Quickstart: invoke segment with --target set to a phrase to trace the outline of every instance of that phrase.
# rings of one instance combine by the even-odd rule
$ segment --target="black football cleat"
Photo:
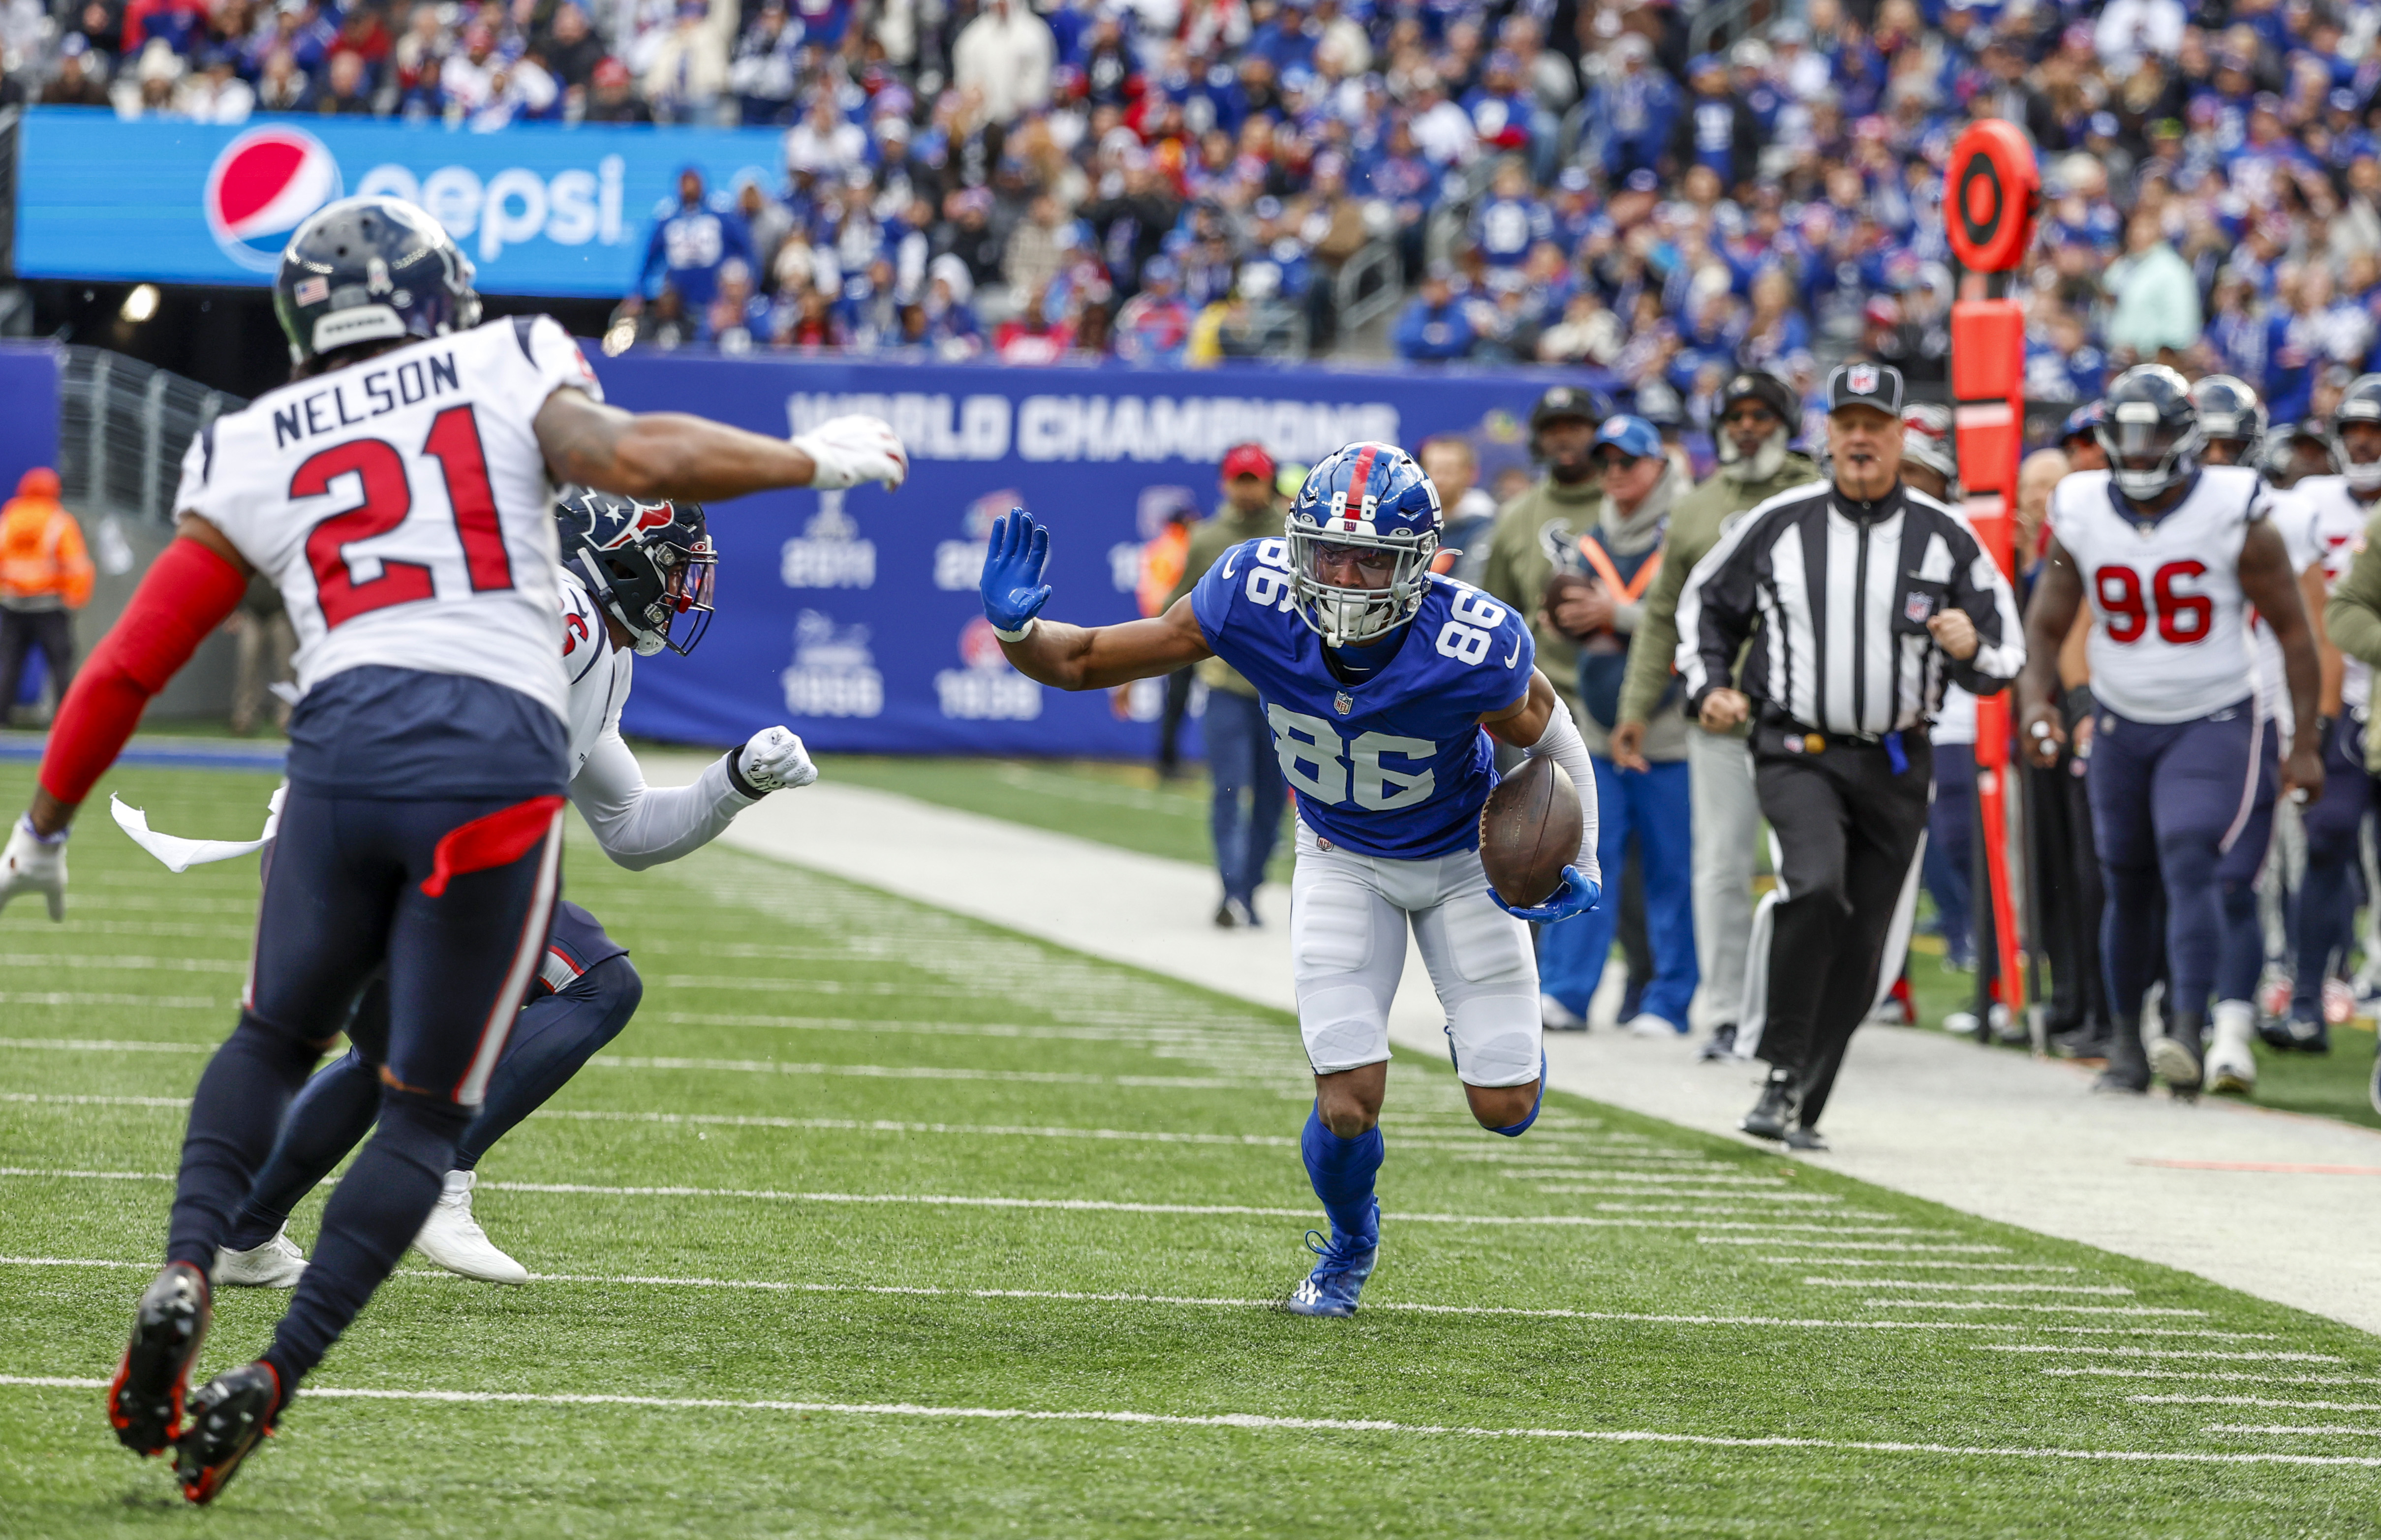
[[[227,1486],[243,1461],[263,1438],[272,1434],[281,1401],[280,1377],[269,1363],[258,1361],[221,1375],[202,1387],[189,1401],[189,1423],[176,1441],[176,1473],[187,1500],[200,1506],[210,1502]]]
[[[1714,1028],[1710,1037],[1698,1051],[1698,1062],[1718,1061],[1733,1057],[1737,1028],[1734,1023],[1723,1023]]]
[[[2105,1094],[2143,1095],[2150,1085],[2150,1069],[2141,1040],[2138,1018],[2118,1017],[2113,1021],[2106,1044],[2105,1067],[2093,1082],[2092,1091]]]
[[[1783,1141],[1788,1148],[1811,1153],[1824,1153],[1829,1151],[1830,1146],[1817,1130],[1805,1124],[1798,1124],[1787,1131]]]
[[[162,1269],[140,1299],[130,1339],[107,1393],[108,1418],[121,1443],[142,1457],[163,1453],[178,1432],[189,1374],[207,1332],[211,1314],[210,1285],[204,1275],[188,1263],[176,1263]]]
[[[1800,1111],[1796,1073],[1784,1068],[1772,1068],[1756,1106],[1740,1121],[1741,1131],[1759,1138],[1784,1142]]]

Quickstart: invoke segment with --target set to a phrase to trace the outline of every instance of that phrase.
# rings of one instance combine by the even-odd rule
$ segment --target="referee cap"
[[[1832,414],[1850,407],[1866,407],[1899,421],[1903,412],[1903,381],[1900,372],[1891,365],[1863,361],[1840,364],[1829,376],[1826,393],[1828,412]]]

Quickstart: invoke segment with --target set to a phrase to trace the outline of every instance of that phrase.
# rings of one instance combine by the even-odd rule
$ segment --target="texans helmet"
[[[275,313],[288,339],[293,363],[302,364],[344,348],[374,341],[433,337],[479,325],[482,306],[474,287],[475,270],[437,220],[414,204],[388,196],[361,196],[336,201],[312,214],[299,227],[283,254],[273,291]]]
[[[665,647],[682,655],[691,653],[707,629],[714,608],[716,555],[701,505],[690,502],[646,504],[612,494],[571,487],[557,498],[556,510],[563,567],[581,580],[603,608],[629,632],[635,654],[650,657]]]
[[[2244,382],[2227,373],[2205,376],[2191,387],[2190,393],[2202,431],[2208,440],[2240,443],[2242,447],[2235,463],[2254,464],[2268,424],[2267,411],[2253,389]]]
[[[2329,434],[2317,423],[2283,423],[2272,429],[2266,437],[2260,467],[2268,482],[2278,487],[2288,488],[2307,474],[2341,474],[2341,462]],[[2321,458],[2321,469],[2302,471],[2298,460],[2298,451],[2302,447],[2313,448]]]
[[[2381,423],[2381,373],[2365,373],[2350,383],[2332,416],[2330,443],[2333,455],[2352,489],[2366,493],[2381,486],[2381,457],[2361,463],[2350,450],[2343,432],[2349,424],[2359,422]]]
[[[1361,645],[1379,640],[1415,617],[1428,590],[1430,564],[1439,546],[1445,520],[1437,491],[1416,461],[1400,448],[1385,443],[1362,442],[1343,446],[1310,471],[1289,509],[1286,530],[1291,556],[1294,605],[1300,617],[1332,647]],[[1324,558],[1344,559],[1351,554],[1379,585],[1349,586],[1325,581],[1321,572]]]
[[[2106,400],[2106,416],[2094,428],[2095,437],[2107,457],[2113,481],[2128,498],[2139,501],[2155,498],[2188,480],[2198,471],[2198,455],[2205,441],[2186,379],[2172,367],[2145,363],[2128,370],[2110,386]]]

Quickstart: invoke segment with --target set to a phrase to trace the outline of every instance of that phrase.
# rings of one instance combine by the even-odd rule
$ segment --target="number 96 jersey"
[[[571,386],[600,401],[601,391],[575,342],[549,317],[515,317],[420,341],[277,388],[200,432],[186,455],[175,508],[202,516],[281,591],[299,642],[296,660],[300,691],[348,669],[375,666],[480,678],[523,693],[567,719],[567,692],[557,633],[557,547],[547,471],[532,422],[553,392]]]
[[[2238,569],[2247,530],[2271,513],[2271,495],[2258,471],[2248,468],[2204,466],[2180,503],[2153,520],[2119,504],[2108,471],[2071,472],[2054,488],[2049,516],[2053,533],[2077,567],[2094,617],[2087,651],[2094,697],[2119,716],[2143,723],[2167,724],[2194,720],[2249,698],[2255,689],[2254,665]]]
[[[1493,750],[1478,718],[1522,701],[1534,670],[1533,642],[1520,617],[1475,588],[1434,575],[1417,616],[1366,656],[1384,660],[1352,685],[1339,681],[1325,662],[1322,640],[1295,610],[1288,542],[1277,538],[1246,542],[1227,551],[1192,592],[1193,610],[1211,650],[1252,683],[1262,699],[1285,779],[1298,793],[1299,817],[1323,839],[1362,856],[1418,861],[1477,848],[1480,809],[1496,781]]]

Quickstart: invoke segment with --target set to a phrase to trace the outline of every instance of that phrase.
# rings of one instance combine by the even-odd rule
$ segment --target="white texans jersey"
[[[2176,723],[2202,717],[2253,695],[2257,679],[2237,564],[2249,526],[2270,514],[2270,491],[2254,469],[2204,467],[2182,501],[2156,519],[2143,519],[2119,505],[2107,471],[2071,472],[2054,488],[2049,517],[2054,535],[2077,566],[2094,617],[2087,651],[2094,696],[2119,716],[2148,723]]]
[[[568,682],[568,764],[569,775],[577,776],[605,736],[617,737],[620,715],[630,690],[636,654],[612,643],[603,612],[580,578],[567,568],[559,571],[560,607],[564,629],[561,646],[564,672]]]
[[[2292,534],[2293,556],[2301,571],[2320,562],[2326,593],[2336,589],[2367,543],[2367,527],[2381,505],[2358,500],[2342,475],[2325,475],[2304,479],[2282,496],[2291,499],[2295,513],[2285,532]],[[2370,702],[2371,667],[2363,659],[2343,655],[2342,704],[2362,715]]]
[[[372,665],[480,678],[527,694],[568,719],[566,681],[556,641],[558,551],[546,467],[531,424],[553,392],[569,386],[600,400],[600,387],[574,341],[549,317],[517,317],[409,345],[274,390],[201,431],[186,455],[176,509],[203,516],[279,588],[297,632],[299,692],[341,671]]]

